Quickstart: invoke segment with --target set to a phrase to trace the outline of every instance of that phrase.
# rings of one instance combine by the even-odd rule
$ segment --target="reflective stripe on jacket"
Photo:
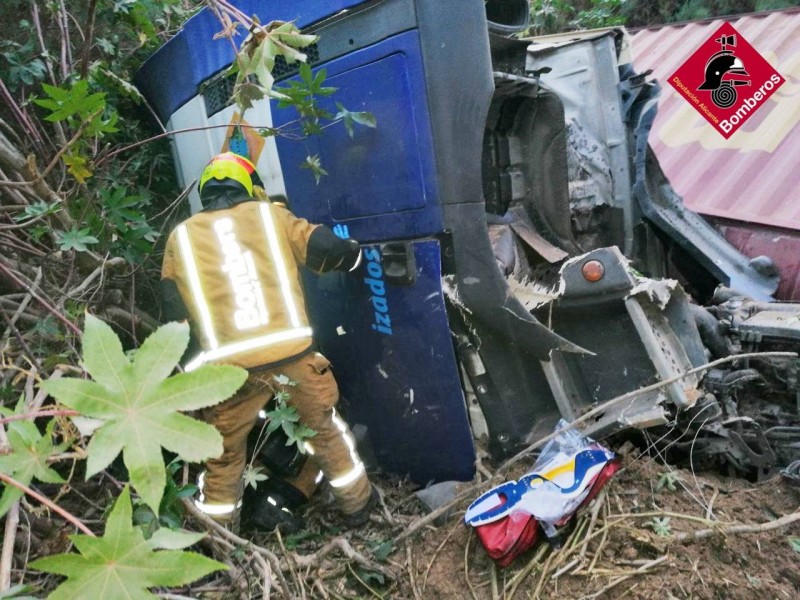
[[[203,350],[185,368],[191,370],[207,362],[233,364],[246,368],[258,367],[301,354],[311,346],[312,332],[305,312],[304,299],[297,265],[305,263],[309,237],[318,226],[294,216],[284,206],[258,201],[246,201],[222,210],[200,212],[182,223],[172,232],[167,242],[161,278],[174,281],[189,314],[193,330]]]

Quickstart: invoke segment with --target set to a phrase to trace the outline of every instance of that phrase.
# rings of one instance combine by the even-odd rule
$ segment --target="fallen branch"
[[[643,573],[667,560],[668,556],[664,554],[663,556],[648,562],[637,569],[633,573],[617,578],[593,594],[581,597],[581,600],[591,600],[598,598],[619,584],[633,576]]]
[[[0,261],[0,270],[4,273],[23,290],[28,290],[32,297],[45,307],[51,314],[61,321],[74,333],[80,337],[81,332],[75,324],[70,321],[59,311],[35,292],[30,285],[24,282],[5,265],[3,261]]]
[[[793,523],[800,521],[800,511],[798,511],[784,516],[775,520],[755,525],[742,524],[725,526],[720,526],[699,530],[691,532],[680,533],[674,536],[674,541],[680,543],[690,542],[708,537],[715,533],[726,534],[759,533],[785,527]]]
[[[0,424],[5,424],[16,421],[25,420],[31,420],[43,417],[62,416],[76,416],[81,414],[77,411],[66,409],[54,409],[52,410],[48,410],[26,413],[0,418]]]
[[[363,567],[371,571],[377,572],[393,580],[397,579],[397,575],[389,568],[368,559],[354,549],[347,539],[343,537],[336,537],[316,552],[308,555],[301,555],[293,554],[292,558],[298,567],[303,567],[316,566],[328,555],[335,550],[339,550],[349,559],[357,563]]]
[[[1,472],[0,473],[0,481],[21,490],[63,517],[87,535],[91,537],[96,537],[94,533],[79,519],[64,509],[60,507],[48,498],[40,494],[24,484]]]
[[[12,504],[5,517],[5,525],[2,550],[0,557],[0,592],[6,591],[10,588],[11,582],[11,570],[15,544],[15,538],[19,521],[19,501]]]
[[[185,509],[193,518],[204,526],[208,530],[212,531],[220,537],[250,550],[261,555],[267,559],[272,567],[273,572],[276,573],[280,581],[280,585],[279,590],[284,596],[289,597],[289,586],[283,574],[278,557],[272,552],[245,539],[233,533],[201,511],[195,506],[191,499],[187,498],[182,498],[182,503]]]

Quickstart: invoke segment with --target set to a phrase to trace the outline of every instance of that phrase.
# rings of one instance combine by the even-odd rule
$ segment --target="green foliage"
[[[242,477],[243,478],[245,487],[249,486],[257,490],[258,482],[265,481],[269,478],[264,472],[264,468],[247,464]]]
[[[274,21],[262,27],[256,23],[242,44],[235,63],[231,67],[230,74],[236,74],[233,96],[235,102],[243,111],[251,107],[257,101],[267,97],[282,97],[273,91],[274,79],[272,75],[276,57],[281,55],[288,64],[298,61],[305,62],[307,56],[299,50],[317,41],[318,36],[302,34],[293,23]]]
[[[617,26],[625,24],[625,17],[620,14],[622,8],[625,4],[626,0],[592,0],[589,7],[585,10],[579,11],[576,16],[575,23],[579,29],[588,29]]]
[[[126,598],[135,599],[158,598],[146,590],[153,587],[185,585],[215,571],[228,569],[223,564],[195,553],[179,550],[197,542],[203,535],[160,530],[147,541],[141,529],[131,526],[132,511],[129,488],[125,487],[108,518],[104,536],[99,538],[82,535],[69,536],[80,554],[60,554],[39,559],[30,564],[33,569],[66,576],[67,580],[56,588],[48,597],[52,600],[83,598]]]
[[[35,46],[35,33],[30,22],[24,19],[19,21],[18,26],[21,31],[25,33],[25,41],[21,43],[11,40],[0,40],[0,56],[4,60],[0,60],[0,79],[13,91],[24,85],[30,86],[42,81],[46,73],[46,65],[40,53]]]
[[[235,63],[231,67],[229,75],[236,74],[236,80],[233,92],[233,100],[243,113],[256,102],[264,98],[278,98],[278,108],[294,108],[299,116],[293,128],[284,128],[277,132],[290,137],[302,138],[321,134],[326,125],[339,121],[343,122],[348,134],[353,137],[353,123],[375,128],[376,124],[375,116],[367,112],[351,112],[337,102],[338,113],[334,114],[320,104],[319,99],[335,94],[336,88],[325,85],[326,71],[320,68],[315,75],[307,62],[307,56],[299,50],[317,42],[318,36],[302,34],[293,23],[274,21],[263,27],[255,20],[249,35],[242,44]],[[298,78],[290,80],[282,87],[275,87],[272,71],[279,56],[288,64],[299,62]],[[308,156],[301,168],[310,170],[318,185],[322,176],[327,175],[318,155]],[[219,35],[230,35],[239,23],[229,23],[227,28]],[[263,136],[274,135],[276,130],[260,131]]]
[[[622,9],[626,6],[626,0],[587,0],[583,2],[568,2],[564,0],[532,0],[531,5],[531,34],[539,35],[579,29],[588,29],[622,25],[627,21]]]
[[[89,235],[90,228],[83,228],[79,230],[74,228],[67,232],[56,232],[56,239],[59,245],[59,249],[63,251],[68,251],[72,249],[81,252],[89,251],[88,245],[96,244],[100,241],[93,236]]]
[[[19,420],[8,423],[7,437],[11,452],[0,456],[0,471],[26,486],[30,485],[34,478],[41,482],[52,483],[64,483],[63,479],[58,473],[48,466],[48,460],[51,456],[63,452],[69,441],[57,446],[53,445],[53,432],[56,421],[49,422],[44,435],[40,433],[36,425],[30,420]],[[0,518],[6,513],[13,503],[20,499],[24,492],[7,484],[0,499]],[[27,412],[24,402],[20,399],[14,412],[0,405],[0,415],[6,417]]]
[[[297,386],[296,382],[281,374],[273,377],[279,388],[274,394],[275,408],[266,413],[268,421],[265,433],[266,438],[280,427],[287,437],[286,445],[297,445],[301,452],[306,451],[302,442],[316,435],[316,431],[304,425],[299,423],[299,415],[296,409],[288,404],[291,394],[287,388]]]
[[[373,114],[369,112],[355,112],[347,110],[341,103],[336,102],[336,105],[339,112],[335,116],[336,119],[341,119],[349,136],[352,138],[354,135],[354,131],[353,124],[355,123],[369,127],[374,129],[377,125],[377,121]]]
[[[305,162],[300,165],[300,168],[310,170],[314,176],[316,183],[319,184],[322,176],[328,175],[328,172],[322,167],[320,158],[317,154],[307,156]]]
[[[799,553],[800,553],[800,537],[788,537],[787,540],[790,546],[794,552]]]
[[[706,0],[688,0],[674,13],[669,21],[678,22],[705,19],[709,18],[711,15],[711,10]]]
[[[22,222],[33,218],[55,214],[57,212],[61,209],[60,204],[55,202],[51,203],[48,203],[44,201],[39,201],[25,206],[24,210],[21,214],[14,217],[15,222]]]
[[[15,585],[5,591],[0,591],[0,600],[37,600],[34,596],[25,595],[32,590],[29,586],[21,585]]]
[[[372,550],[373,555],[375,559],[380,562],[386,562],[389,556],[393,553],[395,549],[393,544],[393,540],[389,539],[382,542],[376,542]]]
[[[299,532],[287,535],[284,541],[284,545],[287,550],[295,550],[301,543],[308,541],[319,541],[322,539],[322,535],[318,532],[311,531],[306,529]]]
[[[197,486],[193,484],[178,485],[175,480],[175,476],[182,467],[182,463],[178,460],[173,460],[166,468],[166,484],[163,496],[161,500],[157,514],[146,504],[140,501],[134,501],[133,522],[142,528],[145,538],[149,538],[161,527],[172,529],[179,529],[182,523],[182,519],[185,511],[182,502],[183,498],[192,497],[198,490]]]
[[[62,403],[87,417],[101,421],[87,448],[88,456],[86,474],[87,479],[105,468],[121,451],[132,483],[141,497],[153,510],[157,510],[162,499],[166,482],[161,446],[192,462],[199,462],[222,454],[222,438],[215,428],[180,413],[213,405],[231,396],[246,380],[246,371],[232,366],[205,366],[198,370],[169,377],[186,349],[189,339],[188,325],[173,323],[162,326],[144,341],[132,363],[123,353],[121,343],[109,326],[87,313],[83,344],[83,365],[94,381],[70,378],[52,379],[43,383],[42,388]]]
[[[88,80],[82,78],[72,85],[69,89],[53,86],[43,83],[42,88],[49,98],[33,100],[36,104],[48,109],[49,113],[44,119],[53,122],[66,121],[71,127],[83,126],[88,136],[92,136],[104,133],[112,133],[117,131],[115,126],[118,116],[115,112],[111,112],[108,119],[103,119],[102,115],[106,108],[106,94],[102,92],[90,93]]]
[[[675,471],[668,471],[663,473],[662,473],[656,485],[656,491],[661,491],[665,489],[671,492],[677,491],[676,483],[679,483],[681,480],[680,476]]]
[[[99,191],[102,208],[102,212],[98,221],[94,224],[96,229],[103,231],[103,237],[109,244],[114,255],[121,256],[133,264],[140,262],[152,252],[153,245],[161,235],[150,225],[144,214],[151,201],[151,194],[145,190],[140,190],[136,193],[130,194],[128,188],[112,185]]]
[[[798,5],[798,0],[757,0],[755,4],[755,11],[764,11],[782,9],[793,7]]]
[[[570,20],[575,11],[571,3],[561,0],[534,0],[530,3],[531,19],[531,28],[529,33],[535,35],[539,35],[563,31],[568,29]]]
[[[661,518],[655,517],[650,521],[645,524],[645,525],[653,529],[656,534],[661,537],[669,537],[672,533],[670,524],[671,518],[666,517]]]

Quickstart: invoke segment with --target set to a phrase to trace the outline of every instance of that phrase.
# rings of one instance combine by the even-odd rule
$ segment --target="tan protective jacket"
[[[162,278],[174,281],[190,316],[194,332],[202,348],[201,354],[191,359],[185,369],[192,370],[207,362],[232,364],[246,368],[260,367],[298,356],[309,350],[312,343],[312,333],[305,310],[304,298],[297,265],[305,264],[309,237],[318,226],[293,215],[283,206],[259,201],[246,201],[222,210],[200,212],[180,224],[168,237],[162,269]]]

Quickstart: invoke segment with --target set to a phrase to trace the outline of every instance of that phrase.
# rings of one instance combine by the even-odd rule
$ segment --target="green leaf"
[[[22,214],[14,217],[14,221],[19,222],[34,218],[43,215],[54,214],[60,210],[61,206],[59,202],[48,203],[44,201],[39,201],[26,206]]]
[[[54,447],[52,440],[55,421],[50,421],[44,435],[40,433],[38,427],[30,420],[19,420],[8,423],[7,439],[11,450],[8,454],[0,455],[0,471],[26,486],[30,485],[33,479],[48,483],[64,483],[63,477],[47,465],[48,458],[63,451],[68,443]],[[6,485],[0,500],[0,517],[4,515],[15,501],[22,497],[23,492],[14,486]],[[0,406],[0,415],[8,417],[14,414],[22,414],[28,410],[21,399],[14,412]]]
[[[99,243],[99,240],[93,236],[89,235],[90,231],[88,227],[78,230],[74,228],[67,232],[56,232],[56,237],[60,250],[65,251],[73,249],[79,252],[84,252],[89,250],[88,245]]]
[[[321,161],[318,155],[308,155],[305,162],[300,165],[300,168],[309,169],[314,176],[316,183],[319,184],[321,177],[329,174],[321,165]]]
[[[154,532],[148,541],[148,545],[153,549],[178,550],[186,548],[196,543],[205,537],[205,533],[201,533],[186,531],[176,531],[165,528],[160,528]]]
[[[385,579],[384,575],[380,573],[359,568],[357,571],[358,576],[368,585],[374,585],[381,586],[385,584]]]
[[[221,436],[214,427],[179,413],[215,405],[229,397],[245,382],[247,371],[233,366],[209,365],[192,372],[168,377],[176,365],[188,342],[188,325],[173,323],[162,326],[148,338],[138,350],[132,363],[123,354],[121,344],[109,327],[87,313],[83,341],[84,365],[94,381],[65,378],[45,381],[41,387],[63,404],[80,412],[82,416],[102,420],[102,424],[94,433],[87,447],[87,479],[104,468],[121,452],[133,485],[146,504],[157,512],[164,490],[166,478],[161,448],[165,448],[188,461],[197,462],[221,455],[223,449]]]
[[[91,177],[93,173],[87,166],[88,160],[87,158],[79,154],[68,152],[63,155],[63,160],[69,173],[81,184],[85,183],[87,179]]]
[[[302,442],[317,435],[317,432],[304,424],[296,424],[288,422],[283,422],[282,424],[284,431],[287,435],[287,440],[285,445],[289,446],[293,444],[297,445],[301,452],[304,452],[304,445]]]
[[[124,386],[121,374],[130,364],[124,353],[119,339],[110,327],[100,319],[86,312],[85,317],[83,348],[83,366],[93,379],[113,393],[122,393]]]
[[[341,119],[349,136],[352,138],[354,134],[353,123],[355,123],[369,127],[374,129],[377,125],[377,121],[374,115],[369,112],[355,112],[347,110],[341,103],[336,102],[336,105],[339,112],[335,115],[335,119]]]
[[[129,488],[125,487],[109,515],[104,536],[96,538],[85,535],[69,536],[81,554],[62,554],[46,557],[33,562],[29,565],[36,570],[67,576],[67,580],[60,585],[47,597],[51,600],[98,599],[157,599],[148,589],[155,587],[185,585],[216,571],[227,569],[226,565],[195,553],[176,550],[153,550],[160,542],[146,541],[141,530],[131,524],[132,512]],[[161,534],[162,542],[171,545],[177,541],[177,537]]]
[[[0,592],[0,600],[37,600],[35,597],[26,595],[19,595],[32,591],[29,586],[20,584],[13,586],[7,590]]]
[[[681,480],[680,476],[675,472],[671,471],[662,473],[656,485],[656,491],[660,491],[665,488],[670,491],[673,492],[677,490],[676,483],[679,483]]]
[[[267,480],[268,476],[263,473],[263,467],[254,467],[248,464],[246,466],[242,477],[244,481],[245,487],[249,486],[256,490],[258,485],[258,482]]]
[[[659,518],[655,517],[645,525],[651,527],[656,534],[661,537],[669,537],[672,533],[670,524],[671,518],[669,517]]]
[[[284,544],[287,550],[295,550],[303,541],[317,541],[322,539],[321,533],[308,530],[303,530],[297,533],[287,535],[284,541]]]
[[[247,80],[245,80],[235,84],[233,92],[233,99],[242,111],[252,108],[254,103],[264,98],[265,94],[264,90],[258,85]]]
[[[393,542],[391,539],[383,542],[377,545],[373,550],[373,555],[377,561],[382,562],[386,562],[389,556],[394,550]]]
[[[297,386],[297,381],[295,381],[283,374],[279,374],[277,375],[273,375],[273,379],[278,385],[283,386]]]
[[[800,553],[800,537],[789,537],[788,540],[790,546],[796,553]]]

